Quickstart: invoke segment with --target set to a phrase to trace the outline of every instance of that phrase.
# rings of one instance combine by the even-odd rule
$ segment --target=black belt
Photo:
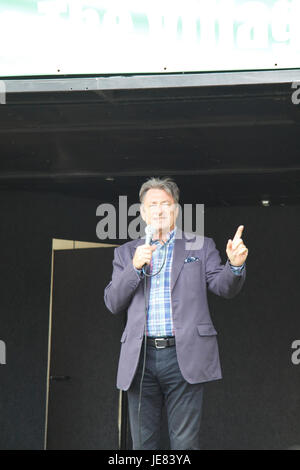
[[[159,337],[160,338],[147,337],[147,344],[156,348],[157,349],[161,349],[175,345],[175,337],[163,337],[165,338]]]

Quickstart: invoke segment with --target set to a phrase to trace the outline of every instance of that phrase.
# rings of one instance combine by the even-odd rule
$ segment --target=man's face
[[[156,230],[161,232],[166,233],[173,229],[175,227],[175,223],[178,213],[178,209],[176,204],[172,196],[168,194],[165,190],[157,189],[149,189],[146,193],[144,197],[143,203],[141,206],[141,215],[146,224],[153,226]]]

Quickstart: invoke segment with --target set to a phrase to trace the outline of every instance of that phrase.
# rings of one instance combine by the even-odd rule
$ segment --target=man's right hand
[[[145,244],[137,247],[133,258],[133,266],[137,269],[141,269],[145,264],[149,265],[151,261],[152,253],[157,247],[157,245],[149,245]]]

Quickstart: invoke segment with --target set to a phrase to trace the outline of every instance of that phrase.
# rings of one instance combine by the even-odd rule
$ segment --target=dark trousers
[[[176,352],[176,346],[160,349],[147,345],[146,358],[146,364],[143,382],[140,415],[140,434],[138,424],[138,410],[140,387],[144,354],[144,345],[142,348],[137,371],[130,387],[127,393],[128,399],[130,424],[133,443],[133,449],[149,449],[153,450],[160,449],[160,431],[162,416],[162,406],[166,405],[170,443],[171,449],[184,450],[200,449],[199,438],[204,384],[190,384],[183,377],[179,369]],[[141,442],[138,441],[141,435]]]

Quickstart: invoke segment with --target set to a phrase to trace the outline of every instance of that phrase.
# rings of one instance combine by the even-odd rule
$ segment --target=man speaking
[[[141,217],[152,230],[152,237],[130,241],[115,249],[112,278],[105,290],[104,297],[107,308],[114,314],[127,310],[127,323],[121,338],[121,349],[117,379],[117,388],[127,391],[130,423],[134,449],[159,449],[162,406],[166,408],[171,449],[192,450],[200,448],[199,437],[204,383],[222,378],[216,334],[208,308],[207,289],[221,297],[232,298],[242,289],[246,275],[245,261],[249,252],[241,238],[244,227],[240,224],[232,240],[228,240],[226,248],[228,260],[222,266],[220,255],[212,238],[202,236],[202,243],[191,245],[191,234],[184,233],[175,225],[178,214],[179,190],[175,182],[169,178],[150,178],[140,188]]]

